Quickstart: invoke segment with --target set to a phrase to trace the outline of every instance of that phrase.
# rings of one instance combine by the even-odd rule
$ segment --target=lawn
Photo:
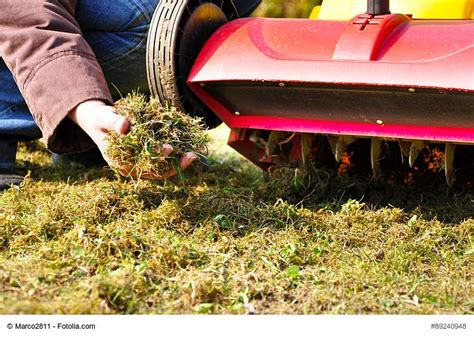
[[[320,169],[311,179],[300,178],[289,170],[277,173],[271,179],[225,145],[227,129],[222,127],[213,132],[208,162],[185,172],[184,178],[162,182],[134,181],[118,178],[109,170],[52,166],[49,154],[40,142],[22,144],[18,157],[20,169],[29,174],[23,185],[0,193],[0,313],[7,314],[162,314],[207,313],[256,314],[474,314],[473,262],[474,258],[474,187],[460,184],[453,189],[446,188],[442,174],[430,174],[431,178],[404,184],[395,179],[375,180],[366,175],[353,176],[337,175]],[[307,15],[315,1],[297,1],[265,0],[258,15],[298,17]]]
[[[137,183],[117,178],[107,170],[81,170],[74,168],[51,166],[48,154],[39,142],[21,146],[19,157],[20,167],[32,173],[20,188],[13,188],[0,195],[0,313],[240,313],[280,314],[301,313],[386,313],[395,314],[474,313],[473,264],[474,200],[470,190],[450,192],[441,181],[430,186],[418,185],[405,186],[391,182],[374,181],[367,177],[332,176],[323,171],[312,182],[297,180],[287,171],[268,181],[261,172],[225,146],[226,128],[214,131],[209,162],[187,173],[184,181],[178,179],[162,183],[142,182]]]

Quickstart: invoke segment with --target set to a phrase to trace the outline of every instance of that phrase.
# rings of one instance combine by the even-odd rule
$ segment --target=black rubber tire
[[[220,125],[220,120],[202,103],[198,100],[185,84],[187,74],[178,74],[177,53],[180,49],[180,39],[183,34],[182,29],[187,22],[193,10],[204,3],[212,3],[221,8],[228,20],[236,19],[241,15],[248,15],[249,10],[255,7],[260,1],[254,1],[253,7],[248,3],[244,6],[232,0],[162,0],[157,7],[153,16],[148,36],[147,47],[147,71],[150,93],[164,105],[169,104],[193,116],[202,117],[209,128]],[[245,12],[238,13],[239,8]]]
[[[162,104],[171,104],[177,108],[182,109],[182,105],[177,92],[177,86],[176,81],[170,83],[170,79],[165,81],[163,72],[175,69],[176,42],[179,31],[177,28],[188,3],[188,0],[165,0],[160,2],[154,13],[150,26],[148,35],[146,61],[147,59],[147,73],[150,91],[152,95],[158,99]]]

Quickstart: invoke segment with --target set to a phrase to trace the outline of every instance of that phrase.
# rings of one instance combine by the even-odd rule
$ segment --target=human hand
[[[67,115],[80,127],[88,134],[98,147],[102,155],[109,165],[114,168],[123,176],[128,176],[137,177],[138,173],[133,170],[129,167],[116,167],[106,155],[106,150],[108,145],[106,139],[109,132],[114,131],[120,134],[127,134],[130,126],[128,119],[115,113],[113,107],[107,105],[103,102],[98,100],[91,100],[80,104]],[[186,153],[182,158],[180,162],[180,168],[183,170],[190,166],[198,157],[195,153]],[[153,180],[169,178],[177,174],[176,169],[173,169],[161,175],[142,174],[141,178]],[[173,149],[172,145],[163,145],[163,154],[166,156],[172,155]]]

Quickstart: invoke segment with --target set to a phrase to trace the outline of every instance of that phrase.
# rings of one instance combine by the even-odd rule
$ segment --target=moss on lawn
[[[420,185],[404,186],[362,178],[332,177],[323,174],[301,194],[301,187],[292,174],[281,174],[277,180],[265,180],[260,171],[221,147],[212,147],[208,167],[187,173],[185,183],[178,179],[162,183],[142,181],[135,184],[117,179],[107,170],[79,170],[67,167],[57,168],[49,165],[49,156],[38,142],[22,147],[19,156],[21,168],[33,171],[22,187],[9,189],[0,195],[0,313],[273,313],[473,313],[474,203],[471,190],[448,192],[441,178],[430,186]]]
[[[442,176],[408,186],[363,178],[333,177],[323,172],[312,182],[296,179],[292,172],[282,172],[272,180],[265,180],[260,171],[224,148],[223,130],[215,135],[208,168],[188,173],[185,182],[178,180],[159,184],[143,181],[136,184],[116,179],[108,170],[80,170],[76,168],[51,166],[49,156],[39,143],[23,145],[19,156],[21,168],[33,171],[21,188],[13,188],[0,195],[0,313],[240,313],[339,313],[378,313],[403,314],[474,313],[473,261],[474,257],[474,200],[472,187],[462,185],[453,191],[446,188]],[[287,1],[265,0],[258,15],[279,16],[307,16],[311,6],[309,1]]]

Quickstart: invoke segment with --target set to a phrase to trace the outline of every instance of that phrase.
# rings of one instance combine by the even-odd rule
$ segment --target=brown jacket
[[[112,99],[101,69],[92,50],[83,37],[79,26],[74,17],[77,0],[0,0],[0,55],[11,71],[50,149],[59,153],[80,151],[89,149],[94,145],[88,136],[66,117],[69,111],[86,100],[99,99],[112,104]]]

